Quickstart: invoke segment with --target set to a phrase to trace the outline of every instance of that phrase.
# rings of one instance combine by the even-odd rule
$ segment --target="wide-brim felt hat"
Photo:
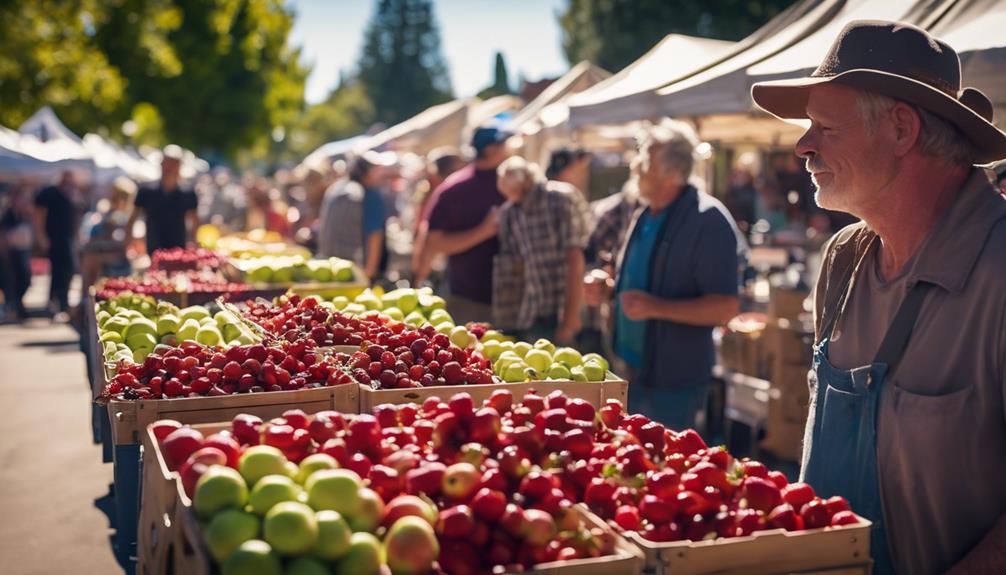
[[[752,88],[752,98],[759,107],[781,119],[807,119],[806,108],[810,90],[814,86],[832,82],[884,95],[913,104],[947,120],[972,142],[976,152],[975,163],[985,164],[1006,158],[1006,134],[993,124],[993,104],[980,90],[962,87],[960,58],[952,47],[919,28],[908,24],[894,22],[861,20],[850,22],[841,32],[822,63],[809,77],[755,83]]]

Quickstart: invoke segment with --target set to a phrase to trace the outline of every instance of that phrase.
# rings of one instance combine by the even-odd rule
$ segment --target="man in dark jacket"
[[[732,218],[720,202],[689,184],[697,139],[690,127],[676,121],[653,126],[641,144],[635,167],[639,174],[639,191],[645,205],[637,211],[618,258],[614,280],[594,271],[587,280],[586,299],[591,305],[613,302],[614,350],[631,372],[630,410],[648,415],[675,429],[697,426],[697,415],[705,410],[714,360],[713,327],[724,324],[739,312],[739,251],[743,243]]]

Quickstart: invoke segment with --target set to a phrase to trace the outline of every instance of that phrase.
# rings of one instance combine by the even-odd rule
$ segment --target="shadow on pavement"
[[[109,484],[108,493],[94,500],[94,506],[106,516],[110,528],[108,542],[119,565],[125,572],[130,573],[134,567],[134,563],[128,555],[128,553],[123,553],[116,547],[116,531],[117,527],[115,519],[115,502],[114,485]]]

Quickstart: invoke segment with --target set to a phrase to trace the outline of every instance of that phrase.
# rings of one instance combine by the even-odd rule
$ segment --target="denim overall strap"
[[[869,365],[849,370],[838,369],[828,361],[829,340],[825,339],[815,347],[812,385],[815,389],[815,409],[810,415],[802,476],[824,497],[840,495],[849,500],[853,510],[872,521],[871,553],[875,562],[874,573],[884,575],[894,572],[887,535],[885,513],[880,489],[877,447],[876,421],[882,389],[888,376],[898,364],[909,340],[930,285],[920,282],[911,287],[895,315],[873,362]]]

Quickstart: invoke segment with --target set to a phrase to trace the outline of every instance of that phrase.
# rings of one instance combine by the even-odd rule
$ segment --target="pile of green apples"
[[[308,259],[298,256],[263,256],[252,259],[240,260],[238,266],[245,271],[245,280],[250,283],[283,284],[298,282],[319,282],[323,283],[336,282],[351,282],[357,277],[354,264],[350,261],[334,257],[326,259]]]
[[[368,288],[352,300],[344,296],[337,296],[331,301],[335,308],[345,314],[352,316],[362,316],[374,311],[393,320],[403,322],[414,327],[432,325],[441,333],[450,333],[456,326],[452,317],[445,308],[446,303],[443,298],[433,294],[431,288],[400,288],[379,295]]]
[[[571,347],[557,347],[549,340],[542,338],[533,343],[508,341],[497,331],[487,331],[482,337],[477,349],[493,363],[493,373],[508,383],[531,381],[556,380],[567,381],[598,382],[607,380],[609,364],[603,357],[595,353],[582,354]]]
[[[97,304],[96,315],[98,334],[106,361],[116,362],[125,361],[140,363],[160,344],[176,346],[187,339],[209,346],[254,344],[262,339],[230,311],[223,309],[212,314],[206,306],[195,305],[180,309],[172,303],[155,300],[151,297],[124,294]]]

